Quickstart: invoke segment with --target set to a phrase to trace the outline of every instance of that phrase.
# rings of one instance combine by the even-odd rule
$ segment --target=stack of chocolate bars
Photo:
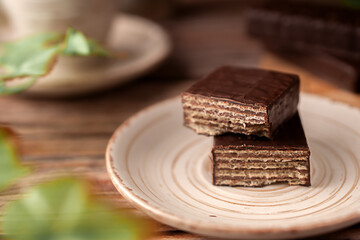
[[[213,184],[225,186],[262,186],[280,182],[284,182],[290,185],[310,186],[310,152],[297,110],[299,98],[299,77],[296,75],[266,70],[226,66],[220,68],[196,83],[186,91],[182,93],[182,101],[185,125],[199,134],[214,136],[214,145],[212,151],[213,173]]]
[[[249,34],[260,39],[269,50],[276,53],[281,57],[302,67],[330,82],[344,89],[360,93],[360,10],[347,7],[343,5],[337,6],[322,4],[316,4],[315,1],[273,0],[266,1],[251,7],[247,12],[247,27]]]

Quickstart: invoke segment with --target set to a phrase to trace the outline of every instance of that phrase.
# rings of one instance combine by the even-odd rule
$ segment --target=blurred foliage
[[[20,199],[9,203],[4,207],[1,226],[6,238],[13,240],[123,240],[139,240],[144,239],[149,236],[150,226],[145,220],[141,220],[128,213],[115,210],[101,203],[91,194],[90,187],[85,181],[73,178],[60,178],[60,179],[30,188],[28,192],[24,193],[24,197]],[[18,179],[29,173],[29,169],[21,165],[18,158],[16,140],[14,133],[10,130],[5,128],[0,128],[0,191],[5,189]]]
[[[17,41],[10,43],[3,43],[1,47],[0,64],[6,69],[6,73],[1,76],[0,79],[10,79],[29,76],[36,77],[42,76],[46,74],[54,64],[56,55],[59,50],[59,44],[50,44],[51,41],[59,41],[59,34],[48,33],[46,34],[39,34]]]
[[[76,56],[109,56],[109,54],[103,47],[93,40],[91,39],[86,38],[84,34],[70,27],[67,31],[65,39],[65,45],[64,49],[61,50],[61,54],[65,55]]]
[[[0,192],[9,186],[13,183],[13,182],[22,177],[26,175],[29,171],[29,169],[21,165],[20,165],[18,157],[17,150],[16,142],[14,133],[8,129],[4,128],[0,128],[0,186]]]
[[[1,81],[0,79],[0,96],[3,95],[10,95],[23,92],[23,91],[27,89],[31,86],[36,82],[37,78],[33,77],[29,77],[31,78],[27,78],[19,83],[13,84],[15,85],[6,84],[5,81]]]
[[[5,209],[3,223],[3,229],[7,236],[14,240],[102,240],[129,240],[144,239],[147,235],[148,225],[136,218],[125,213],[116,211],[101,204],[92,197],[86,183],[80,180],[71,178],[63,178],[34,187],[27,193],[25,198],[16,201],[9,204]]]
[[[4,209],[1,227],[7,239],[16,240],[138,240],[146,238],[149,232],[149,226],[144,220],[140,220],[129,214],[117,211],[100,203],[90,193],[88,184],[82,180],[71,178],[64,178],[33,187],[26,193],[24,198],[9,203]],[[87,38],[79,31],[69,28],[65,35],[53,33],[43,33],[10,43],[2,43],[0,51],[0,64],[5,72],[0,73],[0,95],[11,94],[23,91],[29,87],[40,77],[49,73],[59,55],[78,56],[109,56],[108,52],[93,40]],[[15,135],[8,129],[0,128],[0,192],[6,188],[15,181],[28,173],[29,169],[21,165],[18,158]],[[27,78],[19,84],[12,85],[6,84],[6,81],[18,78]]]
[[[70,27],[64,35],[57,33],[41,33],[16,41],[8,43],[2,43],[0,46],[0,64],[4,71],[0,75],[0,95],[3,95],[17,93],[25,90],[33,84],[37,78],[47,75],[51,70],[55,63],[57,58],[60,55],[79,56],[109,56],[109,53],[95,41],[87,38],[80,32]],[[29,78],[25,81],[18,85],[10,86],[6,83],[7,80],[11,80],[16,78]]]

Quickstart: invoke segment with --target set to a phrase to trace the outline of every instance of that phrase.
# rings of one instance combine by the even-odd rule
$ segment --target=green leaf
[[[17,179],[22,177],[28,173],[29,169],[21,165],[20,165],[17,152],[14,135],[10,130],[4,128],[0,128],[0,191],[3,190],[10,185]]]
[[[59,50],[59,46],[58,41],[61,40],[61,35],[52,33],[43,33],[28,37],[21,40],[10,43],[3,43],[1,47],[0,58],[0,64],[7,72],[0,77],[0,79],[5,80],[23,77],[38,77],[46,75],[50,70],[55,62],[56,56]]]
[[[31,78],[29,78],[19,83],[14,85],[10,85],[8,84],[4,81],[0,80],[0,96],[3,95],[9,95],[19,93],[24,91],[34,84],[36,82],[37,78],[33,77]]]
[[[65,55],[74,56],[109,56],[109,53],[99,44],[95,41],[91,39],[86,38],[84,34],[72,28],[69,28],[66,33],[65,42],[65,46],[64,50],[62,50],[61,54]]]
[[[54,65],[58,55],[79,56],[109,56],[110,54],[99,44],[93,40],[87,38],[80,32],[70,27],[66,32],[65,36],[57,33],[42,33],[31,36],[18,41],[0,44],[0,65],[5,71],[5,73],[0,74],[0,95],[11,94],[17,93],[25,90],[29,87],[40,77],[47,75],[51,70]],[[24,78],[28,77],[31,79],[19,85],[10,87],[5,84],[5,80],[10,80],[16,78]]]
[[[92,198],[88,190],[88,186],[82,181],[70,178],[66,178],[36,186],[27,193],[25,198],[11,203],[5,208],[3,222],[4,231],[6,235],[15,240],[111,240],[131,240],[144,239],[145,235],[140,228],[146,229],[146,226],[133,217],[123,213],[119,213],[99,203]]]

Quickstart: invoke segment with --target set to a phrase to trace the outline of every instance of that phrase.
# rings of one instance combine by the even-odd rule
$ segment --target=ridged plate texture
[[[107,167],[113,182],[121,194],[137,207],[157,220],[161,222],[183,230],[213,237],[251,239],[283,239],[309,236],[336,230],[360,221],[360,111],[347,105],[312,95],[302,94],[299,109],[302,120],[311,151],[311,187],[293,186],[278,184],[261,188],[227,187],[212,186],[211,177],[210,153],[212,146],[212,138],[198,135],[184,126],[180,98],[171,99],[145,109],[121,125],[110,140],[107,151]]]

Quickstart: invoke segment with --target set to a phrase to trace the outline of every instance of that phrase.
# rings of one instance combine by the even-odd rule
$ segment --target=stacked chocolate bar
[[[185,126],[189,127],[199,134],[214,136],[214,146],[212,151],[213,171],[213,181],[214,185],[239,186],[262,186],[278,182],[286,182],[291,185],[310,185],[310,165],[309,161],[310,153],[299,116],[297,112],[297,106],[299,99],[299,79],[297,75],[258,69],[225,66],[215,71],[195,84],[182,94],[182,100]]]
[[[274,52],[283,58],[297,64],[330,82],[340,87],[351,91],[360,92],[360,20],[360,14],[359,10],[348,8],[344,6],[320,5],[310,1],[278,0],[266,1],[251,7],[247,12],[247,27],[249,34],[260,39],[270,51]]]

